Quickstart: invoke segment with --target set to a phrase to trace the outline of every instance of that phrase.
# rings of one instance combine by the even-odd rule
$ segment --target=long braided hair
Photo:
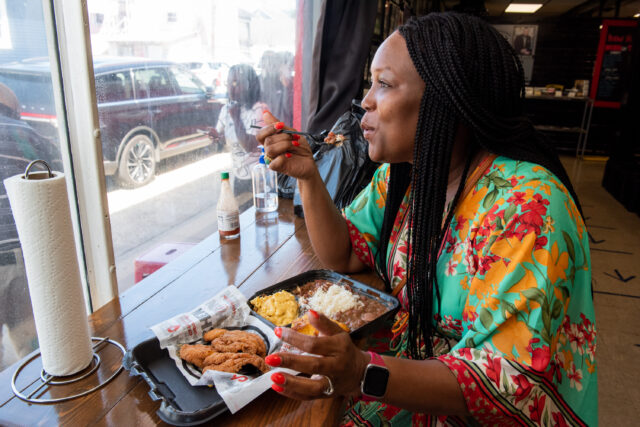
[[[243,106],[246,108],[251,109],[255,103],[259,101],[261,96],[261,88],[260,81],[255,71],[251,65],[245,64],[237,64],[230,67],[228,73],[229,81],[233,78],[242,82],[242,90],[239,95],[240,99],[236,100]]]
[[[431,14],[410,20],[399,28],[400,35],[404,38],[412,61],[426,86],[421,101],[414,147],[413,164],[391,164],[385,211],[378,251],[378,267],[388,285],[391,279],[386,267],[387,245],[398,209],[409,185],[411,189],[409,199],[410,229],[406,287],[409,303],[409,353],[412,358],[432,357],[431,337],[434,331],[433,317],[440,294],[436,278],[436,270],[439,248],[465,182],[471,159],[478,148],[516,160],[532,162],[545,167],[559,178],[571,194],[579,209],[578,200],[568,177],[555,151],[535,129],[523,113],[524,75],[522,66],[516,53],[504,38],[488,24],[476,17],[451,12]],[[451,158],[456,132],[461,124],[467,126],[473,135],[461,181],[446,219],[444,230],[442,226]],[[422,341],[426,348],[423,353],[419,345]]]

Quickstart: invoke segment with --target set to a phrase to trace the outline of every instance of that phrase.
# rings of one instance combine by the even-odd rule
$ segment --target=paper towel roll
[[[75,245],[64,174],[54,171],[54,177],[41,179],[26,179],[21,175],[10,177],[4,181],[22,247],[24,260],[43,366],[47,373],[57,376],[71,375],[87,367],[93,358],[84,298],[76,254]]]

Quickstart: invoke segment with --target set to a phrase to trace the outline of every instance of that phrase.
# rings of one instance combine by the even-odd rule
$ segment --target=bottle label
[[[239,212],[217,212],[218,223],[218,227],[219,231],[223,232],[234,231],[239,228]]]

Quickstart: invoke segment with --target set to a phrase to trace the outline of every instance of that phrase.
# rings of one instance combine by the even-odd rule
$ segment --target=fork
[[[282,133],[294,135],[298,135],[313,139],[315,141],[319,142],[324,141],[325,137],[330,133],[326,130],[322,130],[319,134],[312,134],[307,132],[287,130],[281,130],[280,133]],[[260,129],[263,127],[255,125],[251,125],[250,127],[256,129]]]

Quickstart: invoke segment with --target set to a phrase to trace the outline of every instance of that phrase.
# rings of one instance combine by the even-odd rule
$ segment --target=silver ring
[[[322,392],[326,395],[329,396],[333,395],[334,391],[334,388],[331,380],[328,376],[322,375],[328,382],[328,387]]]

